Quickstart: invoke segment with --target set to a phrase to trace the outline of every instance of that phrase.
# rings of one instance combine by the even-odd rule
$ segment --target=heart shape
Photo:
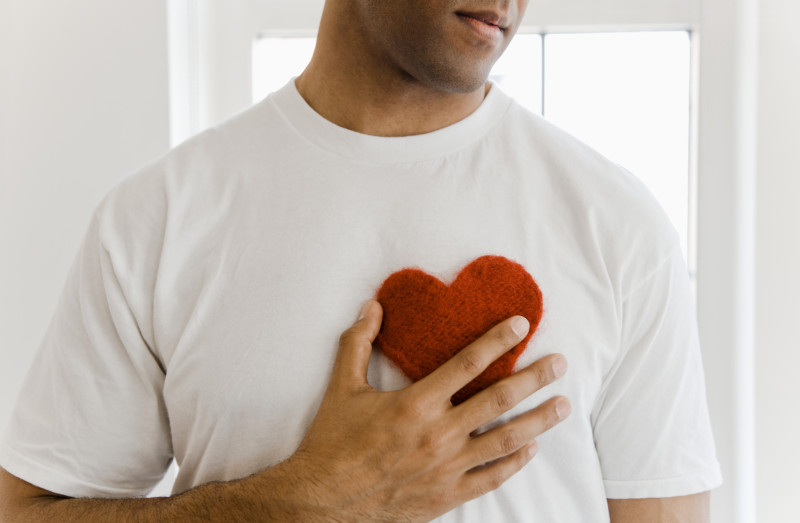
[[[374,344],[414,382],[425,377],[495,325],[514,315],[521,315],[529,320],[531,327],[525,338],[493,363],[482,373],[453,396],[451,402],[456,405],[512,373],[515,363],[538,326],[543,310],[541,293],[537,284],[523,266],[504,257],[488,255],[476,259],[464,267],[450,286],[417,268],[406,268],[392,274],[384,281],[376,296],[383,308],[383,322]]]

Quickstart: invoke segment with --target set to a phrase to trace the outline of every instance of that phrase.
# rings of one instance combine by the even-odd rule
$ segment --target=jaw
[[[486,93],[486,80],[492,65],[506,47],[516,27],[501,28],[455,11],[446,16],[410,16],[399,23],[390,18],[397,17],[397,4],[366,0],[362,2],[327,0],[313,60],[297,82],[298,89],[309,104],[323,116],[341,126],[363,133],[387,136],[403,136],[433,131],[466,117],[480,105]],[[429,4],[419,0],[421,10]]]

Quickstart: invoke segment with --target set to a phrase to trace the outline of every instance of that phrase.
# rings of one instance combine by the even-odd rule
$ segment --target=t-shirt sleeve
[[[599,456],[607,498],[617,499],[679,496],[707,491],[720,485],[722,481],[708,414],[704,376],[694,306],[686,267],[679,249],[678,248],[647,277],[635,285],[623,298],[622,307],[620,356],[606,376],[600,396],[592,414],[596,448]]]
[[[14,475],[47,490],[72,497],[129,497],[145,495],[162,478],[172,459],[168,420],[162,394],[165,375],[162,366],[145,337],[145,331],[130,304],[132,286],[122,284],[109,252],[101,239],[102,228],[96,215],[91,224],[70,272],[53,318],[24,383],[0,447],[0,465]]]

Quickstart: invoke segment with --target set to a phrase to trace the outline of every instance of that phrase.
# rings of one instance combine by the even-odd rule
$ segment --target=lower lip
[[[462,15],[458,15],[460,19],[468,24],[472,29],[476,33],[483,38],[492,41],[501,40],[503,36],[503,31],[500,27],[486,23],[478,19]]]

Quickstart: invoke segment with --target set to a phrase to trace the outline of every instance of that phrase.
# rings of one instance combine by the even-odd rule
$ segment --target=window
[[[518,33],[495,64],[490,74],[490,80],[494,82],[504,91],[530,110],[538,114],[543,114],[543,59],[542,55],[543,39],[540,34],[530,33]]]
[[[253,103],[260,101],[270,93],[279,89],[291,78],[299,75],[311,59],[316,41],[316,37],[279,37],[263,36],[256,39],[253,44],[252,81],[252,99]]]
[[[596,149],[640,178],[657,198],[681,236],[683,250],[687,260],[690,248],[689,238],[696,236],[690,229],[690,128],[690,80],[691,62],[690,41],[687,31],[674,32],[644,32],[556,34],[545,37],[544,114],[546,118]]]

